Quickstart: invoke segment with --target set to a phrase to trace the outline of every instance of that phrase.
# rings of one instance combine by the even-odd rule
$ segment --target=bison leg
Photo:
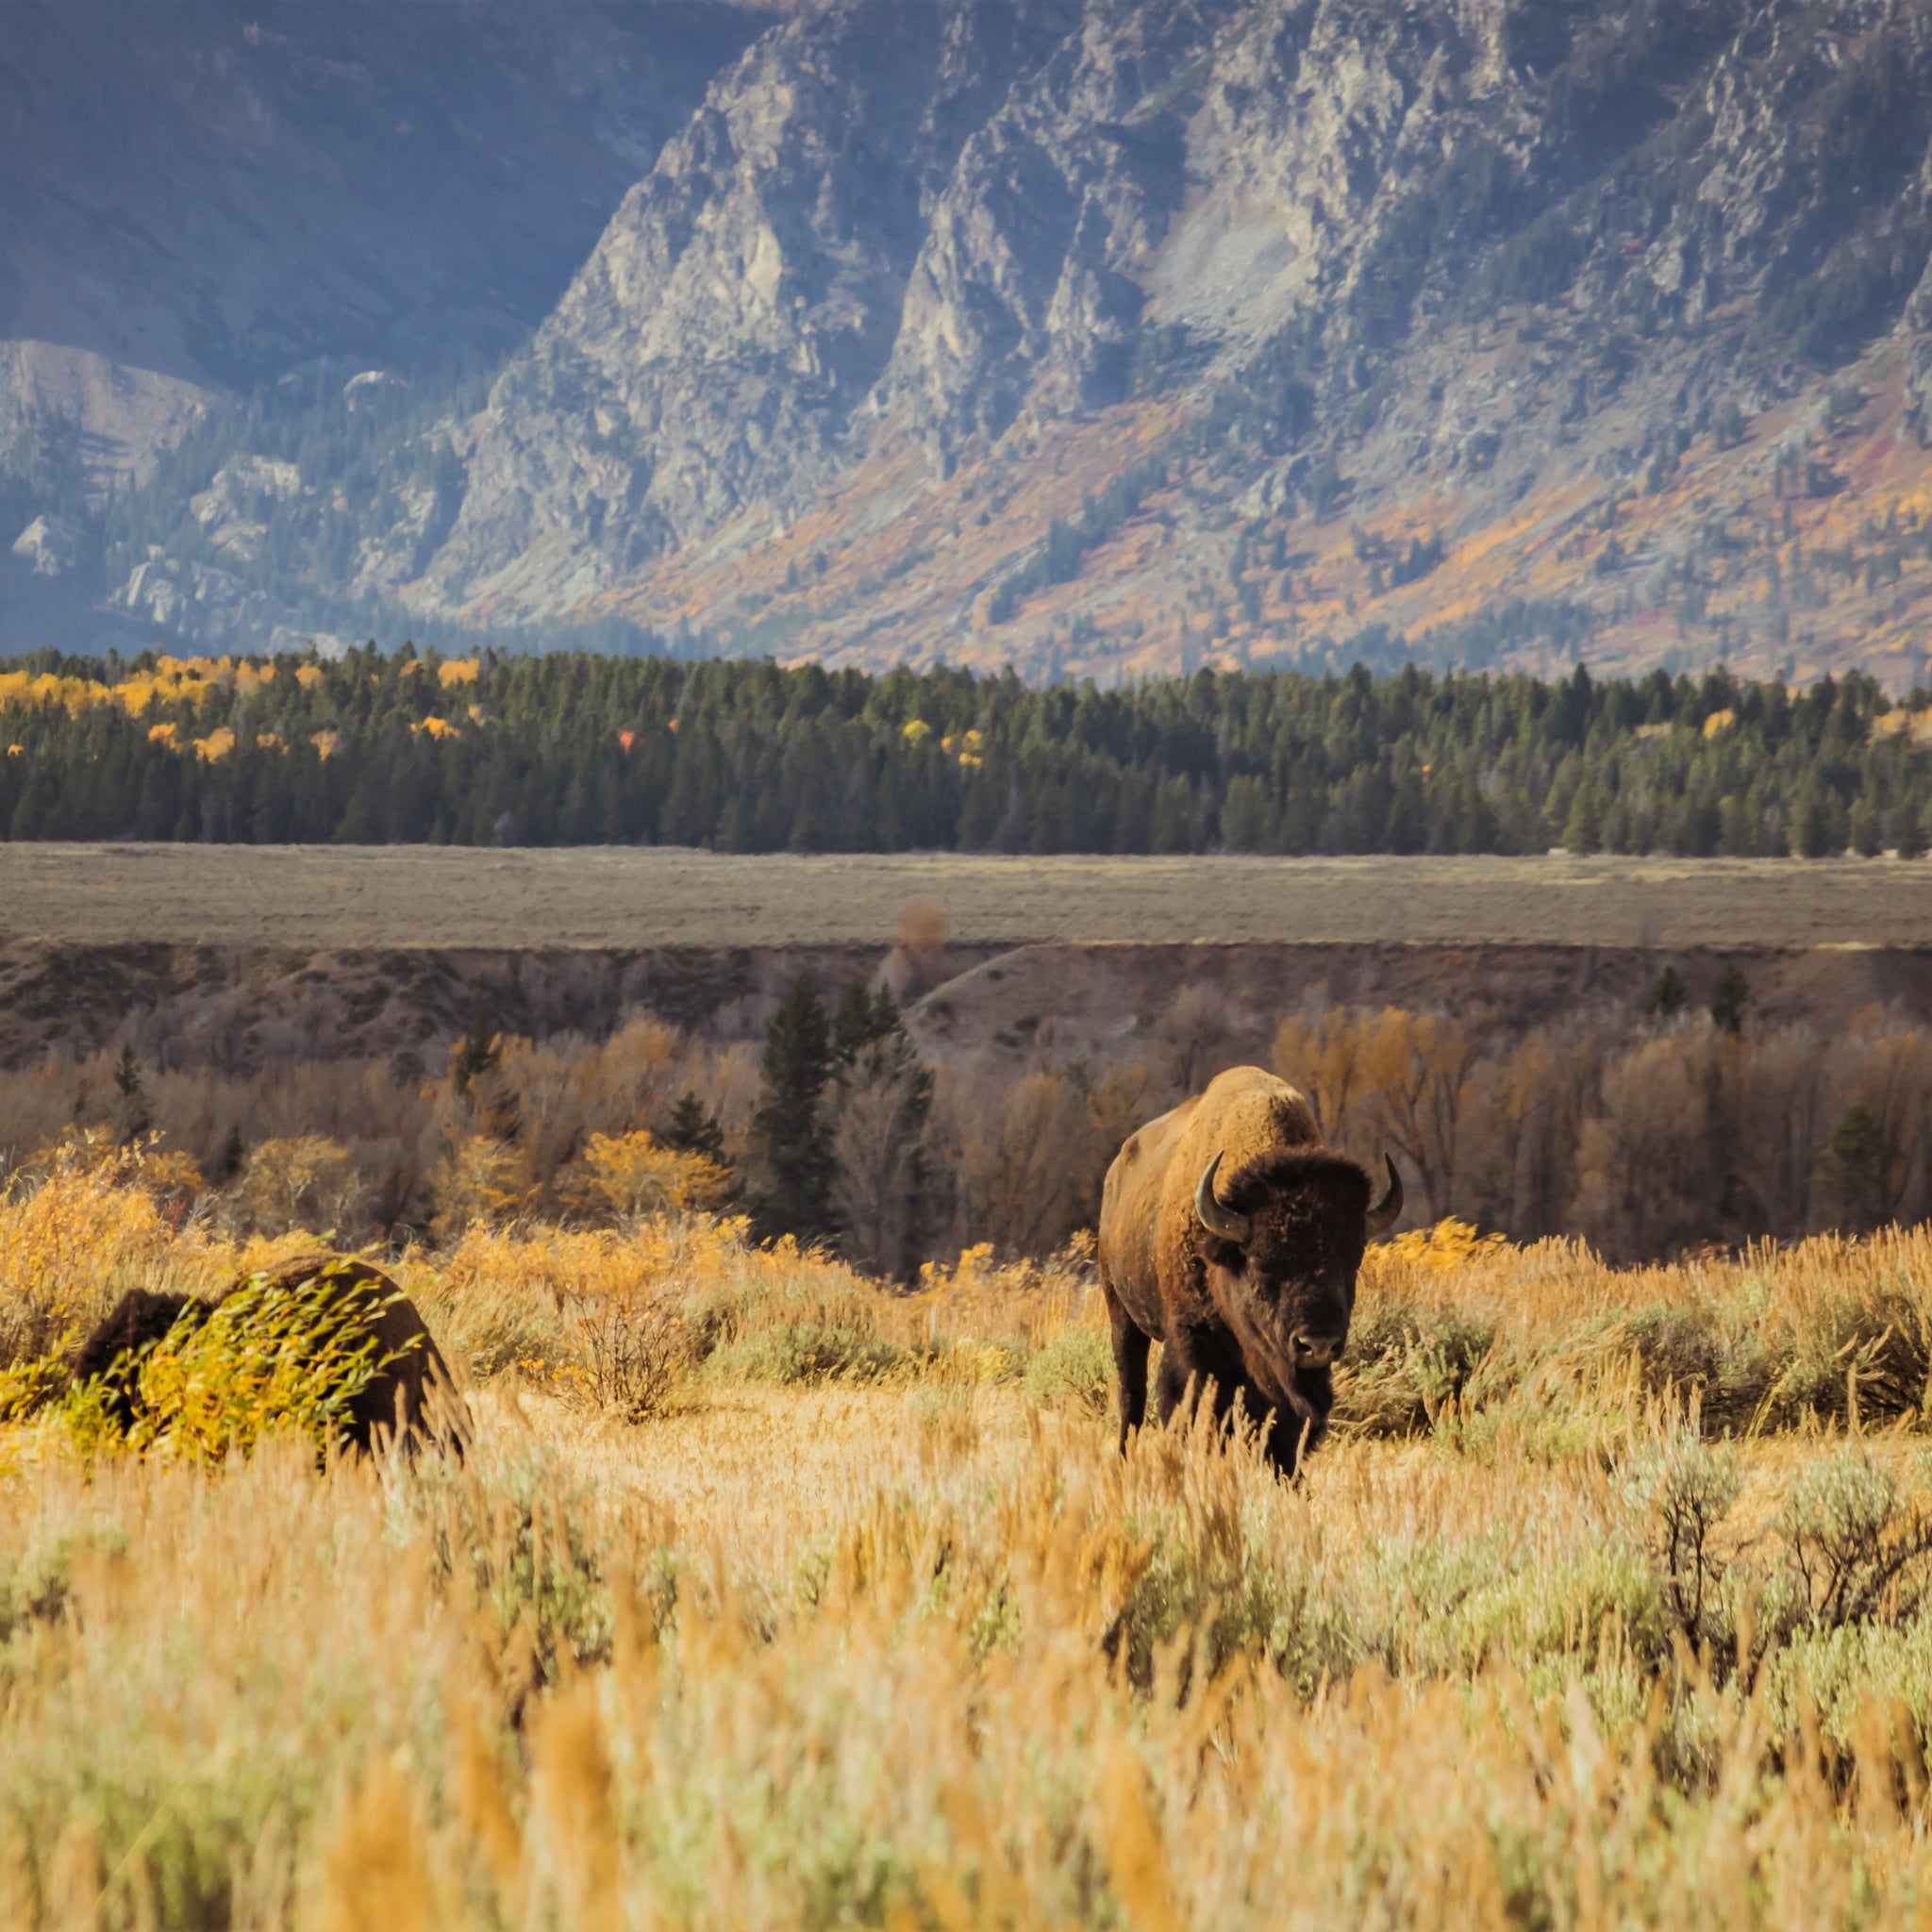
[[[1304,1457],[1314,1447],[1322,1432],[1319,1418],[1299,1414],[1294,1407],[1265,1406],[1257,1395],[1251,1397],[1251,1407],[1261,1427],[1263,1451],[1279,1475],[1292,1482],[1298,1478]]]
[[[1158,1414],[1164,1423],[1189,1399],[1191,1388],[1194,1399],[1207,1398],[1217,1420],[1224,1419],[1245,1378],[1241,1358],[1232,1342],[1208,1328],[1183,1328],[1169,1337],[1164,1346],[1155,1391]]]
[[[1326,1417],[1334,1400],[1326,1369],[1305,1373],[1286,1405],[1276,1407],[1251,1386],[1242,1390],[1242,1401],[1260,1430],[1263,1451],[1279,1475],[1290,1481],[1298,1481],[1308,1455],[1317,1447],[1326,1433]]]
[[[1150,1339],[1127,1312],[1103,1274],[1102,1286],[1110,1324],[1120,1414],[1120,1445],[1124,1453],[1131,1432],[1143,1424],[1146,1405]]]

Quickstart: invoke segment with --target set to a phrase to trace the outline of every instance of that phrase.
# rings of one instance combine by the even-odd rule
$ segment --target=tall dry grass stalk
[[[13,1924],[395,1926],[1211,1925],[1904,1923],[1932,1879],[1924,1829],[1927,1641],[1917,1622],[1872,1626],[1850,1659],[1815,1656],[1795,1689],[1726,1681],[1644,1629],[1638,1548],[1604,1470],[1507,1456],[1474,1468],[1436,1445],[1341,1447],[1292,1492],[1248,1449],[1191,1429],[1147,1440],[1123,1463],[1090,1420],[1039,1409],[1015,1390],[970,1392],[971,1428],[940,1431],[904,1390],[766,1391],[633,1439],[625,1485],[583,1482],[608,1446],[560,1411],[489,1407],[475,1467],[435,1480],[346,1469],[318,1476],[306,1452],[270,1447],[219,1471],[44,1457],[0,1484],[8,1750],[0,1756],[0,1864]],[[524,1471],[524,1512],[570,1518],[573,1554],[539,1552],[518,1604],[481,1597],[446,1484],[502,1509]],[[559,1564],[580,1563],[608,1612],[608,1635],[513,1709],[499,1695]],[[712,1485],[700,1507],[675,1501],[701,1457]]]

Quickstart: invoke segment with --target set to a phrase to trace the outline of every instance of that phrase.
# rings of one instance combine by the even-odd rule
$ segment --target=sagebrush
[[[465,1462],[321,1465],[297,1429],[154,1453],[82,1453],[58,1387],[61,1342],[124,1283],[209,1289],[258,1263],[259,1247],[168,1214],[138,1163],[51,1177],[0,1208],[13,1424],[0,1431],[0,1920],[23,1926],[1153,1926],[1908,1923],[1932,1887],[1924,1748],[1932,1730],[1932,1511],[1921,1314],[1932,1298],[1932,1234],[1896,1232],[1621,1271],[1574,1242],[1515,1247],[1450,1224],[1375,1248],[1366,1265],[1340,1431],[1294,1488],[1198,1415],[1112,1449],[1108,1368],[1085,1243],[1024,1266],[976,1251],[900,1291],[703,1212],[572,1230],[529,1224],[387,1257],[469,1390],[477,1438]],[[642,1383],[624,1372],[604,1322],[664,1341]]]

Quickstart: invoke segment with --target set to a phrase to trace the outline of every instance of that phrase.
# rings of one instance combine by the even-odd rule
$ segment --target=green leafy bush
[[[1113,1399],[1115,1372],[1108,1338],[1096,1328],[1067,1328],[1049,1338],[1028,1359],[1024,1377],[1024,1388],[1034,1399],[1050,1404],[1068,1404],[1094,1417],[1106,1414]]]

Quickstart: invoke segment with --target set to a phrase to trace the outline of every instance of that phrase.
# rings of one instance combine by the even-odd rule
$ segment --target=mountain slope
[[[211,387],[241,388],[322,353],[407,369],[441,364],[454,343],[501,354],[547,311],[630,180],[648,170],[716,67],[758,23],[720,5],[378,5],[370,0],[186,5],[177,0],[11,0],[0,58],[0,169],[10,186],[0,213],[0,335],[91,352],[120,364]]]
[[[619,580],[625,566],[702,536],[746,503],[797,495],[834,477],[844,423],[876,384],[894,347],[900,303],[922,240],[923,216],[966,134],[1022,72],[1062,39],[1074,9],[1052,2],[944,9],[874,0],[802,17],[771,33],[721,82],[649,176],[630,192],[563,301],[497,385],[470,446],[464,507],[429,575],[448,602],[508,597],[521,609],[550,611]]]
[[[435,384],[466,360],[500,358],[548,311],[624,192],[689,114],[708,77],[764,25],[762,15],[713,0],[608,0],[548,8],[491,0],[463,6],[213,0],[12,0],[0,47],[0,621],[18,642],[85,638],[84,606],[101,588],[89,530],[108,494],[151,479],[161,456],[208,409],[323,357]],[[9,558],[6,547],[38,521],[67,532],[65,542]]]
[[[400,411],[374,468],[299,460],[275,516],[225,510],[248,437],[208,450],[205,474],[151,485],[139,542],[109,553],[120,607],[184,635],[243,641],[275,620],[392,631],[623,622],[690,647],[882,662],[943,658],[1111,677],[1219,662],[1424,654],[1471,661],[1733,662],[1752,670],[1861,663],[1898,684],[1916,673],[1932,587],[1924,397],[1932,379],[1932,17],[1887,0],[824,0],[779,19],[712,73],[699,102],[628,191],[542,324],[473,403]]]

